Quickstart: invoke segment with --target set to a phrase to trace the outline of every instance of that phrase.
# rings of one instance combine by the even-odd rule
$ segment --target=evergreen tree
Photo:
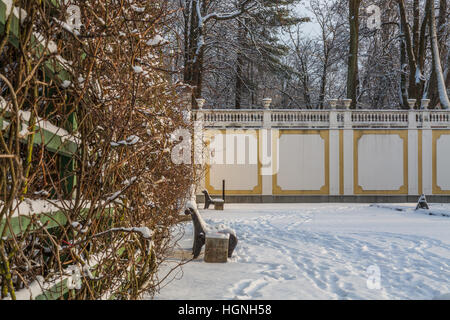
[[[235,95],[235,108],[240,109],[244,100],[246,95],[248,104],[256,105],[257,99],[258,79],[262,78],[257,74],[263,72],[267,72],[271,74],[285,74],[290,72],[288,67],[282,63],[282,59],[288,52],[289,48],[280,42],[281,29],[304,22],[310,19],[296,16],[294,9],[295,5],[299,4],[301,0],[263,0],[257,9],[247,13],[240,17],[237,26],[237,40]],[[247,73],[243,72],[247,69]]]

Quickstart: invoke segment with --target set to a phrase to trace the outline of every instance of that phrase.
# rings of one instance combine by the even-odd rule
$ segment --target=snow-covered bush
[[[125,299],[138,299],[143,293],[152,295],[160,284],[156,272],[173,244],[170,229],[176,223],[194,179],[192,166],[173,164],[170,152],[176,142],[171,140],[171,133],[179,128],[191,130],[191,123],[183,117],[189,106],[181,100],[186,88],[172,80],[171,56],[166,35],[171,16],[165,0],[137,1],[70,0],[55,9],[48,1],[36,2],[21,0],[15,3],[27,13],[20,30],[22,51],[7,41],[0,44],[0,67],[2,94],[0,117],[8,120],[0,132],[0,236],[0,276],[1,298],[14,298],[29,287],[64,278],[76,271],[80,273],[81,284],[65,295],[65,299],[98,299],[110,297]],[[10,235],[10,224],[22,200],[33,201],[44,198],[58,207],[64,216],[64,223],[58,220],[59,227],[50,229],[35,216],[22,232]],[[79,146],[73,156],[62,155],[35,141],[40,129],[45,127],[65,136],[60,140],[76,142]],[[25,115],[29,120],[28,131],[19,126]]]

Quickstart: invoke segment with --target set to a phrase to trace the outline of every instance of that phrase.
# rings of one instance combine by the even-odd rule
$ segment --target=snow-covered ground
[[[224,224],[236,230],[239,241],[233,256],[226,264],[211,264],[203,262],[203,255],[183,266],[175,276],[174,280],[162,289],[155,299],[333,299],[425,299],[450,298],[450,217],[430,215],[413,211],[410,205],[401,205],[402,211],[396,211],[397,205],[372,206],[363,204],[226,204],[225,211],[199,210],[206,222],[212,224]],[[192,222],[185,225],[186,232],[180,244],[182,249],[190,250],[192,243]],[[438,208],[441,212],[450,211],[450,205],[431,205],[431,209]]]

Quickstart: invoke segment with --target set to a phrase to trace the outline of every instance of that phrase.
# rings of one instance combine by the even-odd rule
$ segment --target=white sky
[[[316,37],[321,34],[320,33],[320,26],[315,22],[315,18],[313,14],[307,10],[307,9],[304,3],[298,5],[295,9],[296,12],[299,17],[309,17],[311,20],[311,22],[307,22],[303,23],[300,25],[300,29],[303,33],[304,38],[312,38]],[[289,42],[290,40],[289,36],[288,34],[281,31],[281,37],[285,42]]]
[[[301,29],[306,37],[314,37],[318,35],[319,35],[320,29],[319,25],[315,22],[315,19],[313,14],[306,9],[305,4],[302,4],[298,5],[297,10],[296,10],[299,16],[306,16],[311,18],[311,22],[304,23],[301,25]]]

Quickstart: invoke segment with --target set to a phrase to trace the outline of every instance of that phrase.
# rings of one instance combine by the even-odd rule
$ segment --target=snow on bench
[[[210,204],[214,204],[215,211],[216,210],[223,210],[224,208],[224,200],[219,198],[212,198],[206,189],[201,192],[205,195],[205,202],[204,209],[208,209]]]
[[[194,232],[193,255],[194,259],[198,257],[205,242],[208,235],[218,233],[229,235],[228,254],[228,258],[231,258],[238,241],[235,231],[222,225],[216,226],[214,227],[207,225],[201,216],[195,203],[191,201],[189,201],[186,206],[185,214],[188,215],[190,214],[192,218],[194,227]]]

